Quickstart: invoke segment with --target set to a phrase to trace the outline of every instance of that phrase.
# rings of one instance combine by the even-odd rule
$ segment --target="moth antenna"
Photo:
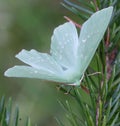
[[[75,26],[81,29],[82,26],[71,19],[69,17],[65,16],[64,17],[66,20],[75,24]]]

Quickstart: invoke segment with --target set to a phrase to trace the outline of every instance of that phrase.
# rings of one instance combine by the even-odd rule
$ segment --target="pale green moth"
[[[23,49],[20,53],[16,55],[16,59],[17,58],[25,63],[29,65],[30,66],[24,66],[26,65],[20,66],[13,66],[15,67],[9,69],[5,72],[5,76],[12,77],[20,77],[35,78],[64,83],[67,85],[76,85],[74,86],[80,85],[80,82],[84,73],[88,66],[106,30],[110,21],[111,15],[112,15],[113,7],[109,7],[98,11],[91,16],[82,26],[79,37],[75,26],[72,22],[68,22],[55,28],[53,35],[51,39],[51,47],[50,54],[37,52],[37,51],[33,49],[29,51]]]

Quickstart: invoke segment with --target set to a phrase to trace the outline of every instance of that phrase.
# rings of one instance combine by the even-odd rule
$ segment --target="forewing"
[[[17,58],[23,62],[37,69],[41,69],[40,70],[42,69],[50,71],[54,73],[58,73],[62,72],[62,68],[49,54],[45,53],[41,53],[33,49],[29,51],[23,49],[21,52],[16,55],[16,59]]]
[[[79,71],[80,71],[82,75],[88,66],[98,46],[101,40],[102,39],[105,32],[110,21],[110,20],[112,13],[113,7],[108,7],[108,8],[101,10],[92,15],[83,25],[81,30],[79,39],[78,54],[77,52],[78,58],[78,67],[77,67]]]
[[[51,39],[51,49],[50,51],[53,58],[63,66],[63,67],[68,68],[75,66],[74,64],[76,63],[76,55],[78,43],[78,36],[77,31],[75,26],[72,22],[68,22],[66,23],[62,25],[61,25],[55,29],[53,35]]]
[[[35,50],[27,51],[28,50],[22,50],[18,55],[17,53],[16,57],[25,63],[31,66],[16,66],[7,70],[5,73],[6,76],[13,77],[20,77],[37,78],[42,79],[55,81],[60,82],[61,82],[65,81],[63,76],[63,72],[62,67],[58,64],[57,63],[49,54],[41,53],[40,53]]]
[[[46,70],[41,68],[42,69],[38,69],[28,66],[15,66],[11,68],[10,68],[5,72],[5,76],[11,77],[15,77],[30,78],[34,78],[46,80],[50,81],[59,82],[67,82],[62,78],[62,74],[60,74],[60,75],[47,70],[46,68]]]

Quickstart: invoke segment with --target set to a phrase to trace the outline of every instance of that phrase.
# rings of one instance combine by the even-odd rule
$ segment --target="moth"
[[[63,83],[67,85],[70,85],[79,86],[84,73],[85,72],[93,57],[98,46],[102,39],[110,21],[112,15],[113,7],[110,7],[103,9],[95,13],[83,24],[79,35],[75,26],[72,22],[67,22],[61,25],[56,28],[55,29],[51,38],[51,43],[50,54],[44,53],[39,52],[33,49],[29,51],[28,51],[24,49],[19,53],[15,57],[28,65],[19,66],[15,66],[9,69],[5,72],[5,76],[10,77],[16,77],[35,78],[42,79],[57,82]]]

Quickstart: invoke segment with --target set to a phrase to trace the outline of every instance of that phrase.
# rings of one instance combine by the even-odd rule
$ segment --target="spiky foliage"
[[[0,101],[0,126],[20,126],[19,123],[19,122],[21,119],[19,117],[19,111],[18,107],[15,108],[15,112],[13,114],[12,112],[12,100],[10,97],[7,103],[5,103],[5,97],[3,96]],[[26,121],[26,122],[24,126],[32,126],[29,117]],[[14,119],[11,119],[12,118]]]
[[[114,10],[112,18],[106,33],[93,59],[85,75],[85,77],[82,83],[80,88],[75,88],[73,87],[69,92],[67,88],[62,86],[61,90],[65,92],[72,97],[72,102],[77,103],[72,105],[70,101],[66,101],[66,103],[60,101],[60,103],[65,110],[66,112],[66,116],[69,121],[69,125],[74,126],[119,126],[120,124],[120,43],[120,1],[118,0],[92,0],[94,1],[80,0],[73,1],[68,0],[64,0],[62,4],[63,6],[75,14],[79,17],[84,21],[89,18],[90,15],[96,11],[105,8],[109,6],[113,6]],[[94,72],[99,72],[101,73],[91,76],[89,76],[89,74]],[[58,122],[60,126],[64,126],[64,124],[60,121],[58,121]],[[79,22],[76,23],[79,24]]]

